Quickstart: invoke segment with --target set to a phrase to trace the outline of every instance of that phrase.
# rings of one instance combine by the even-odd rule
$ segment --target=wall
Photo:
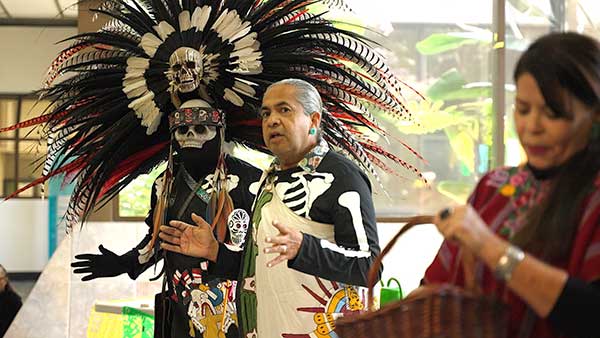
[[[391,276],[398,279],[401,284],[404,295],[418,287],[426,269],[430,265],[441,245],[443,238],[433,224],[418,226],[408,231],[400,237],[393,248],[383,260],[384,269],[382,277],[382,280],[387,282]],[[382,250],[396,233],[400,230],[403,224],[395,223],[378,223],[378,232],[380,241],[380,245]]]
[[[54,44],[69,36],[77,34],[77,27],[44,27],[0,26],[0,93],[21,94],[27,94],[39,89],[48,67],[57,54],[68,45],[68,43]],[[48,260],[48,205],[47,200],[37,199],[15,199],[0,203],[0,262],[11,272],[37,272],[42,271]]]
[[[66,47],[69,43],[55,44],[59,41],[69,36],[77,34],[77,27],[46,27],[0,26],[0,93],[29,93],[40,88],[47,69],[51,62],[59,52]]]
[[[37,199],[14,199],[6,201],[0,203],[0,264],[4,265],[9,272],[37,272],[42,271],[48,260],[47,254],[48,250],[48,205],[47,200]]]

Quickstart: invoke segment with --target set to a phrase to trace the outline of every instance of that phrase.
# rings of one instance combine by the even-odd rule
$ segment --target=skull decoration
[[[199,87],[201,79],[203,75],[202,55],[199,51],[189,47],[180,47],[170,56],[169,60],[170,68],[167,72],[167,76],[170,81],[171,87],[182,93],[188,93],[194,91]]]
[[[175,138],[181,148],[202,148],[205,142],[212,140],[216,135],[216,127],[212,126],[196,125],[184,125],[177,128],[175,132]]]
[[[206,326],[202,324],[203,320],[202,319],[208,316],[214,315],[218,313],[218,309],[216,308],[212,301],[218,298],[218,295],[217,295],[205,285],[201,285],[199,289],[195,289],[191,291],[191,300],[188,307],[188,315],[196,328],[202,332],[206,331]]]
[[[231,239],[232,244],[241,248],[244,243],[250,220],[248,213],[242,209],[235,209],[229,214],[227,222],[230,233]]]
[[[173,134],[175,139],[181,148],[202,148],[205,143],[213,139],[217,134],[217,128],[224,126],[224,115],[219,111],[215,110],[205,101],[198,99],[185,101],[174,113],[169,116],[169,121],[170,129]]]

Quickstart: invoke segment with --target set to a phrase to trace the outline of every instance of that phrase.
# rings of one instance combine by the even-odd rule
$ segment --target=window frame
[[[0,142],[5,141],[12,141],[14,144],[13,148],[14,152],[13,156],[14,162],[14,178],[11,179],[16,182],[16,188],[19,182],[30,182],[31,177],[21,177],[19,161],[22,153],[19,150],[19,148],[21,141],[33,141],[37,142],[44,141],[43,139],[26,136],[21,137],[21,129],[16,129],[13,136],[4,136],[4,134],[0,133]],[[7,100],[17,100],[17,109],[15,113],[15,121],[21,122],[23,103],[26,100],[37,100],[35,93],[22,94],[14,93],[0,93],[0,101]],[[34,193],[34,196],[16,196],[12,198],[27,199],[39,198],[42,196]],[[4,191],[0,191],[0,196],[5,198]]]

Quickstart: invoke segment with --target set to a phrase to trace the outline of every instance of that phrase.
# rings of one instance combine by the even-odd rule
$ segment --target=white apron
[[[280,232],[272,225],[272,221],[277,220],[286,226],[321,239],[326,239],[334,244],[334,225],[315,222],[299,216],[294,213],[282,202],[277,193],[273,192],[273,199],[261,208],[261,219],[257,231],[253,231],[258,248],[258,254],[256,260],[257,330],[257,336],[261,338],[294,337],[338,337],[333,331],[335,319],[350,311],[358,311],[363,309],[363,303],[355,287],[333,282],[288,268],[286,262],[281,263],[273,267],[266,267],[267,262],[275,258],[277,254],[265,254],[263,251],[267,244],[264,239],[268,236],[273,237]]]

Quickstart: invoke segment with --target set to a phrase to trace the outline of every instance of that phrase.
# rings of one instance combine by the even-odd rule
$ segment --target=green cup
[[[383,281],[381,281],[381,285],[382,285],[380,293],[380,305],[382,308],[385,304],[396,301],[401,300],[403,296],[401,286],[399,281],[395,278],[391,278],[387,281],[387,285],[384,285]],[[391,286],[391,282],[395,282],[396,286]]]

